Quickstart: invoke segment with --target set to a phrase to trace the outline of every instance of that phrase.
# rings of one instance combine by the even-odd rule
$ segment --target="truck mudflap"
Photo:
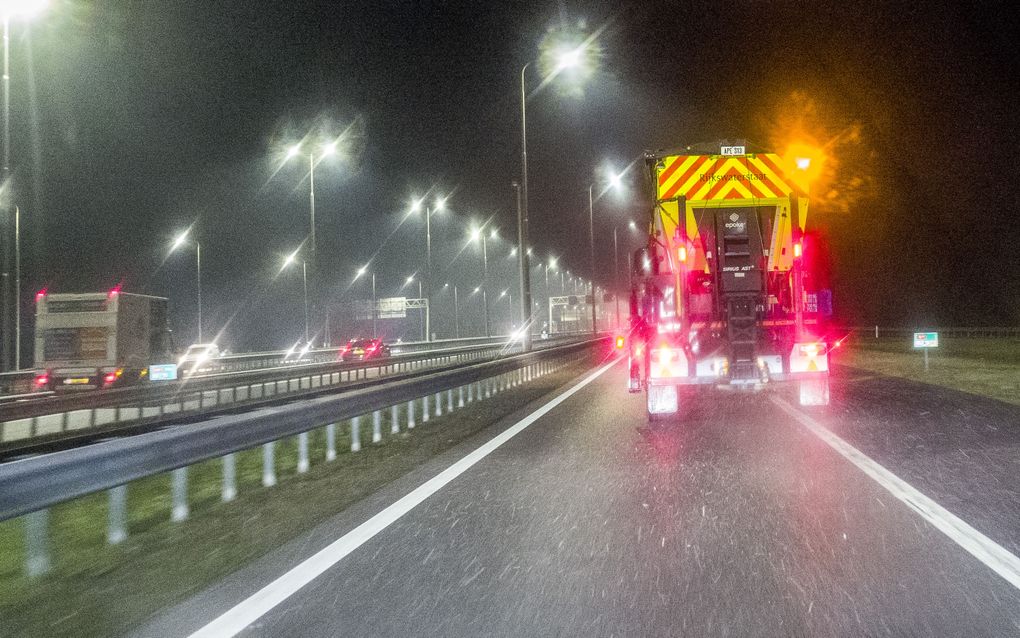
[[[679,394],[677,385],[649,385],[647,389],[647,409],[649,417],[653,419],[666,415],[675,414],[679,411]]]

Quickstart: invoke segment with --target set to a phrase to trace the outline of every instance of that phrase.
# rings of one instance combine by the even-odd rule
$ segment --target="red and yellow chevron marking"
[[[791,182],[782,168],[783,162],[777,154],[757,154],[731,157],[704,155],[672,156],[664,158],[662,168],[657,170],[658,190],[658,200],[667,200],[682,196],[688,201],[712,201],[738,199],[771,199],[788,197],[792,192]]]

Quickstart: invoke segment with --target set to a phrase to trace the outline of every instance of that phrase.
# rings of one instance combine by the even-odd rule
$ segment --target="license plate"
[[[73,385],[90,384],[90,378],[86,377],[84,378],[66,378],[63,383],[67,385]]]
[[[356,355],[362,355],[364,354],[364,350],[359,348],[360,349],[354,349],[353,353]]]

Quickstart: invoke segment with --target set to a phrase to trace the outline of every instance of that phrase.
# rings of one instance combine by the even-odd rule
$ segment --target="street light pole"
[[[377,321],[377,314],[378,316],[377,307],[376,284],[376,275],[374,271],[372,274],[372,316],[373,334],[373,338],[378,338]]]
[[[4,254],[2,289],[3,302],[0,317],[0,327],[5,333],[10,325],[10,314],[13,308],[15,329],[14,350],[15,369],[20,369],[20,316],[21,312],[20,289],[20,244],[19,211],[15,209],[15,291],[12,299],[9,276],[10,261],[6,228],[7,219],[11,209],[12,187],[10,176],[10,86],[9,63],[9,14],[4,10],[3,22],[3,140],[2,193],[2,197],[3,233],[1,247]],[[11,363],[11,346],[9,337],[5,334],[2,337],[2,356],[0,356],[0,370],[7,370]]]
[[[305,321],[304,340],[306,346],[309,342],[309,305],[307,279],[307,261],[302,259],[303,296],[304,294],[304,313]]]
[[[200,242],[196,241],[196,274],[197,284],[198,320],[198,343],[203,343],[202,322],[202,300],[201,291],[202,287],[201,280],[201,253]]]
[[[487,245],[486,234],[482,232],[481,237],[482,241],[483,263],[483,278],[482,287],[485,333],[487,337],[491,337],[491,333],[487,295],[488,272],[487,269]]]
[[[594,245],[593,208],[593,184],[588,188],[589,202],[589,233],[590,271],[590,277],[589,288],[591,292],[591,306],[592,328],[593,334],[597,332],[596,321],[596,307],[595,284],[596,271]]]
[[[454,285],[454,298],[455,320],[455,338],[460,338],[459,325],[459,308],[458,289],[456,285]]]
[[[526,71],[530,62],[521,67],[520,78],[521,125],[521,183],[517,190],[518,253],[521,294],[521,324],[522,350],[527,353],[531,348],[532,308],[530,284],[530,271],[527,252],[528,238],[528,189],[526,107]]]
[[[430,225],[431,207],[426,205],[426,267],[424,277],[425,281],[426,301],[425,326],[426,336],[425,341],[429,343],[432,339],[431,332],[431,304],[432,282],[431,255],[431,230]]]
[[[618,236],[617,238],[618,227],[614,226],[613,234],[614,252],[614,271],[613,292],[615,303],[615,319],[616,329],[620,330],[619,284],[619,271],[618,248]]]

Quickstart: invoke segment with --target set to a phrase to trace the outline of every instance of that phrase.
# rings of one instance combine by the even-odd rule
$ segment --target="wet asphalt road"
[[[263,616],[243,636],[1003,636],[1020,635],[1020,592],[899,501],[784,412],[766,395],[704,394],[689,398],[684,416],[675,422],[647,423],[642,396],[624,393],[624,367],[618,364]],[[833,404],[826,412],[807,411],[817,421],[1014,554],[1020,545],[1020,409],[956,392],[841,369],[833,388]],[[286,550],[157,619],[146,629],[153,635],[187,635],[493,435],[498,426],[348,512]]]

